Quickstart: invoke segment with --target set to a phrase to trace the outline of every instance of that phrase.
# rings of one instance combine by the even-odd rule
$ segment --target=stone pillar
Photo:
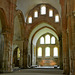
[[[67,34],[66,32],[62,33],[64,34],[63,37],[63,65],[64,73],[67,73],[65,74],[69,75],[69,52],[68,48],[67,44],[68,46]]]
[[[72,52],[73,60],[73,70],[72,68],[73,75],[75,75],[75,12],[73,10],[73,16],[72,14],[71,20],[72,32],[72,51],[73,53]]]
[[[0,72],[2,72],[3,68],[2,69],[3,57],[4,45],[4,37],[0,32]]]
[[[24,68],[27,68],[27,55],[28,51],[27,53],[28,47],[28,40],[29,39],[25,38],[24,43],[23,47],[24,45],[23,56],[24,60],[23,58],[24,62],[23,61]]]
[[[19,67],[22,68],[23,68],[23,41],[18,41],[22,44],[18,47],[20,47],[20,61],[19,64],[20,62]]]
[[[63,68],[64,72],[62,72],[66,74],[69,75],[69,53],[68,44],[68,40],[67,27],[67,1],[65,0],[63,0],[63,3],[61,0],[62,12],[62,39],[63,53]]]
[[[60,35],[59,38],[59,55],[60,53],[59,57],[60,63],[59,61],[60,65],[60,69],[63,69],[63,55],[62,44],[62,35]]]
[[[32,65],[36,65],[36,46],[34,45],[32,45],[32,55],[31,53],[32,57]]]
[[[73,57],[72,44],[72,27],[71,23],[72,17],[71,19],[71,14],[68,14],[67,19],[68,17],[67,22],[68,26],[67,30],[68,34],[68,42],[69,54],[69,64],[70,66],[69,65],[70,69],[70,75],[72,75],[73,67]]]
[[[3,33],[4,37],[4,47],[3,60],[3,72],[12,72],[13,71],[12,64],[12,60],[13,58],[12,55],[13,57],[12,52],[12,46],[11,42],[12,42],[10,39],[10,35],[6,34],[8,33]]]

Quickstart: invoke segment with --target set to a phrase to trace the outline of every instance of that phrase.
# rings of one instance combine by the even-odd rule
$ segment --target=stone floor
[[[46,69],[22,69],[16,70],[12,73],[6,73],[0,74],[1,75],[66,75],[62,73],[64,72],[63,71],[59,69],[48,69],[44,68]]]

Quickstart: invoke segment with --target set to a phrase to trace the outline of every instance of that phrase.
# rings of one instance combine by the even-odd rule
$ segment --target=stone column
[[[72,51],[73,53],[72,52],[73,60],[73,70],[72,68],[73,75],[75,75],[75,12],[73,10],[73,16],[72,14],[71,20],[72,32]]]
[[[23,41],[20,41],[21,45],[20,47],[19,45],[20,49],[20,61],[19,64],[20,62],[19,67],[22,68],[23,68]]]
[[[24,43],[23,47],[24,45],[23,56],[24,60],[23,58],[24,62],[23,61],[24,68],[27,68],[27,55],[28,51],[27,53],[28,47],[28,40],[29,39],[25,38]]]
[[[63,37],[63,65],[64,73],[67,73],[65,74],[69,75],[69,51],[67,46],[68,42],[67,44],[68,41],[67,38],[67,33],[66,32],[62,33],[64,34]]]
[[[68,44],[68,40],[67,27],[67,1],[65,0],[63,0],[63,3],[61,0],[62,12],[62,39],[63,53],[63,68],[64,72],[62,73],[67,73],[65,74],[69,75],[69,55]]]
[[[2,69],[3,57],[4,45],[4,35],[3,37],[2,33],[0,33],[0,72],[2,72],[3,68]]]
[[[62,35],[60,35],[59,38],[59,55],[60,53],[59,57],[60,63],[59,61],[60,65],[60,68],[63,69],[63,56],[62,45]]]
[[[72,32],[71,19],[71,14],[68,14],[67,19],[68,17],[67,22],[68,26],[67,30],[68,34],[68,42],[69,54],[69,63],[70,67],[69,65],[70,69],[70,75],[72,75],[73,63],[73,57],[72,44]]]
[[[13,71],[12,64],[12,58],[13,60],[12,53],[12,46],[11,41],[9,37],[11,36],[7,34],[9,33],[3,33],[4,37],[4,47],[3,60],[3,72],[12,72]]]

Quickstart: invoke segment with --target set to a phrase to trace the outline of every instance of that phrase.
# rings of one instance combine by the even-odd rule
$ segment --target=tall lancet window
[[[37,18],[38,16],[38,11],[35,11],[34,13],[34,17]]]
[[[45,44],[50,44],[50,35],[46,35],[45,38]]]
[[[32,17],[29,17],[28,19],[28,23],[32,23]]]
[[[51,39],[51,44],[55,44],[55,37],[53,35]]]
[[[38,57],[42,57],[42,48],[40,46],[38,49]]]
[[[59,22],[59,15],[55,15],[55,22]]]
[[[50,55],[50,49],[51,48],[47,47],[45,49],[45,57],[49,57]]]
[[[49,17],[53,17],[53,10],[51,9],[49,9]]]
[[[41,37],[40,40],[40,44],[44,44],[44,37]]]
[[[46,7],[47,6],[43,5],[41,7],[41,15],[45,15],[46,13]]]
[[[54,55],[53,53],[54,57],[58,57],[58,48],[56,46],[54,49]]]

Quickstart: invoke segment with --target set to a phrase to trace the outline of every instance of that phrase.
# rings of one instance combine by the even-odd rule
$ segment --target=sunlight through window
[[[42,48],[40,46],[38,49],[38,57],[42,57]]]
[[[37,18],[38,16],[38,11],[35,11],[34,13],[34,17]]]
[[[45,57],[51,56],[50,55],[50,49],[51,48],[47,47],[45,49]]]
[[[41,15],[47,14],[46,13],[46,7],[47,6],[43,5],[41,7]]]
[[[44,37],[41,37],[40,40],[40,44],[44,44]]]
[[[49,12],[49,17],[53,17],[53,10],[50,9]]]
[[[29,17],[28,19],[28,23],[32,23],[32,17]]]
[[[55,44],[55,37],[52,37],[51,40],[51,44]]]
[[[54,57],[58,57],[58,48],[56,46],[54,49]]]
[[[50,35],[46,35],[45,38],[45,44],[50,44]]]
[[[55,22],[59,22],[59,16],[57,14],[55,17]]]

